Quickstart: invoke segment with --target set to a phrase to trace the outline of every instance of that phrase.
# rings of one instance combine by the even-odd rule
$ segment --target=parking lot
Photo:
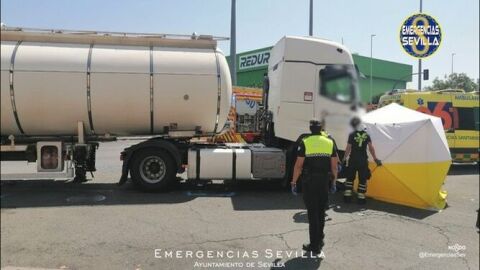
[[[167,192],[147,193],[138,191],[129,183],[120,187],[116,185],[120,175],[119,152],[126,146],[137,141],[120,141],[100,144],[95,179],[84,184],[74,184],[61,181],[46,180],[1,181],[1,267],[8,269],[19,267],[60,269],[189,269],[200,268],[233,269],[244,268],[267,269],[271,268],[290,269],[422,269],[479,269],[479,235],[475,226],[479,204],[479,181],[478,166],[453,166],[444,186],[448,192],[448,207],[439,213],[372,201],[361,207],[355,204],[344,205],[339,192],[332,198],[326,224],[326,240],[323,259],[302,258],[301,245],[308,240],[308,224],[301,196],[295,196],[274,184],[266,182],[244,182],[227,184],[213,184],[201,188],[185,183],[179,184]],[[3,172],[24,169],[25,162],[2,163]],[[214,258],[207,258],[210,251],[215,254]],[[28,169],[34,169],[36,164],[29,164]],[[225,257],[219,257],[217,253],[222,253]],[[220,262],[232,264],[214,264]]]

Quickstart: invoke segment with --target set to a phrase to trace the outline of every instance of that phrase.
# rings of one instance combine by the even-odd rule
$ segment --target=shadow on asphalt
[[[298,212],[293,215],[293,221],[296,223],[308,223],[308,215],[306,210]]]
[[[371,210],[383,212],[391,214],[398,215],[420,220],[437,213],[436,211],[424,210],[401,205],[388,203],[369,198],[367,199],[367,203],[364,205],[357,204],[355,199],[350,203],[345,203],[343,200],[343,192],[344,188],[343,183],[337,182],[337,192],[334,194],[329,194],[329,202],[326,214],[326,223],[331,219],[328,216],[329,211],[332,211],[340,213],[357,213],[362,216],[362,211]],[[308,223],[308,217],[305,210],[296,213],[293,217],[294,222],[299,223]]]
[[[122,186],[112,183],[91,183],[77,184],[64,181],[54,180],[1,180],[1,208],[47,207],[64,206],[93,205],[117,205],[140,204],[157,204],[184,203],[195,198],[174,191],[161,193],[147,193],[136,190],[133,184],[129,183]]]
[[[159,204],[167,204],[184,203],[200,197],[230,197],[234,210],[254,210],[299,209],[303,208],[302,200],[287,192],[277,184],[268,181],[254,182],[233,182],[222,184],[208,184],[204,186],[196,186],[192,184],[183,182],[174,185],[169,191],[161,192],[143,192],[139,190],[129,181],[124,186],[119,186],[115,183],[99,183],[91,182],[80,184],[57,180],[46,179],[42,180],[1,180],[1,209],[15,208],[70,206],[88,205],[92,206],[101,205]]]
[[[343,202],[343,195],[340,191],[333,195],[335,196],[331,196],[330,202],[330,206],[331,210],[341,213],[351,213],[358,212],[360,215],[362,211],[368,210],[372,210],[397,215],[405,216],[411,218],[420,220],[437,213],[436,211],[432,211],[428,210],[420,209],[394,204],[384,202],[372,199],[367,199],[367,203],[364,205],[360,205],[356,203],[355,198],[351,203],[347,203]]]
[[[267,181],[247,181],[241,182],[233,183],[231,188],[237,192],[238,196],[233,196],[231,199],[234,210],[243,211],[282,210],[299,210],[304,209],[304,207],[301,194],[295,196],[293,195],[278,183]]]
[[[371,199],[369,199],[366,205],[359,205],[354,202],[349,204],[347,204],[340,200],[342,199],[342,195],[337,193],[331,201],[329,208],[326,213],[326,222],[330,221],[331,217],[328,216],[329,211],[332,211],[340,213],[357,213],[361,216],[363,211],[367,210],[371,210],[383,212],[396,215],[405,216],[411,218],[420,220],[437,213],[438,212],[419,209],[398,205],[385,203]],[[308,217],[307,212],[304,210],[294,214],[292,218],[295,223],[308,223]]]
[[[456,165],[452,165],[449,170],[448,175],[464,175],[479,174],[479,172],[480,164],[474,164],[476,165],[470,164],[454,164]]]
[[[184,182],[178,183],[167,192],[144,192],[137,190],[130,181],[123,186],[119,186],[115,183],[93,183],[76,184],[63,181],[47,180],[27,180],[11,181],[1,180],[1,209],[15,208],[69,206],[88,205],[92,206],[101,205],[161,204],[168,204],[185,203],[200,197],[230,197],[231,202],[234,210],[240,211],[291,210],[301,211],[293,216],[294,222],[306,222],[306,214],[301,194],[294,196],[283,188],[278,183],[267,181],[246,181],[228,182],[224,184],[210,184],[200,187]],[[436,213],[436,212],[397,205],[369,199],[366,205],[359,205],[354,202],[349,204],[343,202],[342,191],[338,192],[329,198],[330,210],[341,213],[347,213],[360,212],[367,209],[405,216],[416,219],[422,219]]]
[[[280,259],[278,259],[272,263],[274,263],[280,266],[277,267],[271,267],[271,270],[279,269],[288,270],[292,269],[296,270],[301,269],[309,270],[318,269],[320,268],[321,260],[321,258],[311,258],[304,256],[306,257],[296,257],[291,259],[287,261],[283,265],[279,265]]]

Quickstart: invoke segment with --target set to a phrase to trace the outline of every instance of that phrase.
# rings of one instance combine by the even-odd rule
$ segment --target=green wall
[[[241,86],[262,88],[263,82],[264,73],[268,71],[265,67],[264,69],[253,70],[246,72],[237,73],[237,85]]]
[[[412,66],[404,64],[373,58],[372,61],[372,72],[370,73],[370,58],[356,54],[353,54],[353,59],[360,71],[366,78],[360,78],[360,88],[362,101],[366,102],[366,101],[370,100],[370,74],[372,75],[372,97],[379,96],[395,87],[397,89],[405,89],[407,82],[412,81]]]
[[[410,65],[372,58],[372,97],[378,96],[386,92],[391,90],[394,85],[396,89],[405,89],[407,82],[412,81],[412,66]],[[256,87],[261,88],[263,83],[263,76],[267,71],[268,61],[264,61],[266,56],[270,51],[272,47],[267,47],[259,49],[245,52],[237,54],[237,86]],[[366,78],[360,78],[360,88],[361,98],[364,103],[370,101],[370,57],[361,56],[357,54],[353,54],[353,59],[360,71]],[[229,55],[226,60],[229,62]]]

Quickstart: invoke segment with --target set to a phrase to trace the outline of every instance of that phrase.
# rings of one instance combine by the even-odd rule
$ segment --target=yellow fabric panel
[[[440,194],[446,176],[451,163],[451,161],[446,161],[442,162],[432,162],[434,163],[392,165],[389,169],[391,171],[407,186],[429,204],[432,208],[443,209],[445,206],[445,199]]]
[[[369,164],[372,171],[372,177],[368,184],[367,195],[376,199],[414,207],[427,209],[431,208],[442,209],[446,206],[446,192],[441,190],[444,181],[451,163],[449,160],[443,162],[421,163],[414,163],[392,164],[387,163],[382,166],[377,168],[373,163]]]
[[[385,165],[374,170],[372,176],[367,185],[367,196],[382,201],[424,209],[429,207],[427,203],[420,198],[412,191],[405,186],[400,179],[399,179],[388,170],[386,169]]]

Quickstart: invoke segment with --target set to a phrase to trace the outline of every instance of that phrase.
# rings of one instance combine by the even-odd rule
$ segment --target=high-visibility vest
[[[329,157],[332,155],[334,146],[332,140],[325,136],[321,134],[319,135],[312,135],[307,137],[303,139],[303,141],[305,148],[305,156],[308,157]]]

